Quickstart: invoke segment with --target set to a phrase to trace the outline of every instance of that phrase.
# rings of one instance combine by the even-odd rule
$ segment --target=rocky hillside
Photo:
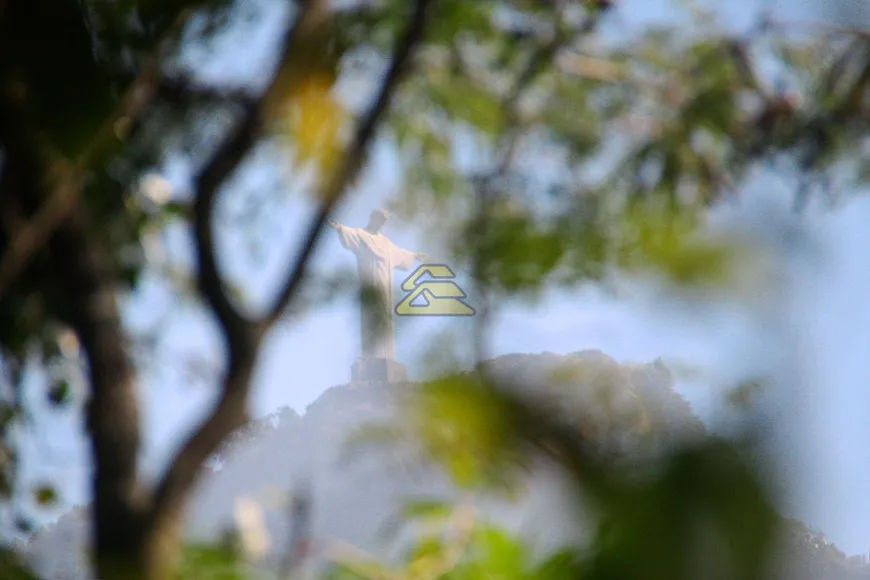
[[[347,445],[358,426],[395,417],[401,411],[396,395],[408,389],[409,385],[342,385],[327,390],[300,416],[288,409],[260,419],[226,445],[197,492],[189,513],[189,534],[192,539],[216,539],[234,520],[234,507],[239,497],[255,501],[262,509],[269,541],[265,564],[274,566],[288,541],[288,492],[305,485],[310,491],[313,509],[310,528],[315,540],[342,539],[382,559],[394,556],[397,543],[383,533],[405,497],[450,498],[458,494],[437,468],[424,462],[410,461],[388,449],[355,449]],[[654,448],[705,435],[705,428],[674,388],[672,376],[661,362],[623,366],[599,351],[585,351],[564,356],[552,354],[502,356],[489,361],[486,368],[516,388],[540,398],[554,410],[593,426],[596,433],[616,438],[621,445],[654,443]],[[528,538],[540,550],[547,551],[584,536],[584,530],[576,528],[576,513],[565,513],[566,483],[542,468],[528,478],[526,494],[514,505],[494,497],[476,498],[477,506],[494,519]],[[87,579],[82,557],[88,524],[83,510],[75,510],[32,538],[26,548],[26,556],[44,578],[52,580]],[[788,570],[791,578],[850,580],[852,570],[868,570],[859,563],[835,558],[843,567],[814,566],[821,551],[806,543],[799,533],[787,545],[792,560],[801,564]]]

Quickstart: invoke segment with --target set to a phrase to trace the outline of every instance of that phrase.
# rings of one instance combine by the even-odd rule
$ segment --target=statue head
[[[380,233],[389,218],[389,213],[383,209],[378,209],[371,212],[369,222],[366,228],[367,231],[375,234]]]

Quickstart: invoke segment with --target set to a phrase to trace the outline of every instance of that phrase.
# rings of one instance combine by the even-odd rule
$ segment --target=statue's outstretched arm
[[[356,253],[366,246],[367,242],[362,229],[343,226],[333,219],[329,219],[327,224],[336,231],[343,247]]]

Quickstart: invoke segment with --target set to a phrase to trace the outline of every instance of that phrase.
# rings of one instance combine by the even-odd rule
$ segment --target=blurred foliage
[[[390,569],[373,562],[351,556],[336,556],[336,562],[325,577],[331,580],[373,580],[381,578],[412,579],[470,580],[488,578],[500,578],[506,580],[540,578],[551,578],[555,580],[583,577],[585,570],[578,552],[568,549],[557,552],[540,561],[533,558],[526,543],[497,526],[479,520],[473,510],[465,506],[436,505],[428,504],[425,510],[415,510],[409,514],[409,522],[416,523],[425,520],[434,520],[437,529],[433,532],[421,534],[416,543],[407,550],[401,570]]]
[[[458,485],[499,489],[506,478],[527,470],[541,454],[553,460],[575,481],[578,505],[592,505],[599,530],[590,543],[539,559],[532,558],[527,545],[491,524],[477,524],[471,508],[436,502],[411,502],[405,513],[411,523],[442,522],[435,535],[421,533],[418,544],[407,553],[404,570],[388,572],[370,562],[342,561],[335,578],[566,578],[677,579],[708,578],[758,579],[766,576],[781,523],[770,503],[769,493],[752,464],[752,451],[709,437],[670,447],[652,463],[639,454],[637,445],[614,455],[601,438],[581,434],[579,426],[552,412],[545,403],[494,386],[475,375],[426,383],[415,390],[409,410],[420,410],[407,423],[417,427],[415,438],[423,442],[429,456],[440,463]]]
[[[535,294],[550,283],[574,284],[602,279],[612,268],[657,273],[679,286],[727,286],[744,255],[738,244],[704,238],[706,210],[738,194],[758,167],[788,165],[798,184],[795,205],[801,209],[816,186],[829,195],[834,170],[849,192],[867,184],[870,42],[865,34],[791,36],[781,23],[764,22],[738,39],[702,10],[687,11],[693,26],[655,28],[617,43],[597,43],[597,26],[620,6],[608,1],[442,0],[415,63],[415,73],[402,87],[381,134],[394,145],[403,169],[404,192],[393,206],[406,217],[414,216],[452,250],[454,267],[470,269],[483,290],[508,295]],[[52,184],[73,165],[86,177],[80,199],[90,238],[109,250],[108,270],[119,292],[128,294],[141,287],[143,276],[158,270],[146,249],[155,231],[191,223],[185,194],[151,192],[141,179],[178,154],[197,165],[213,149],[214,133],[250,105],[252,95],[234,86],[210,86],[181,64],[184,48],[239,20],[241,1],[32,0],[0,3],[0,79],[4,103],[20,103],[21,111],[4,111],[0,127],[0,264],[38,207],[17,207],[11,194],[23,169],[10,166],[13,121],[26,122],[50,171],[35,178]],[[756,475],[721,441],[678,451],[642,477],[586,448],[598,430],[558,424],[529,401],[517,401],[478,375],[447,378],[425,385],[412,419],[425,448],[463,487],[502,483],[514,467],[527,467],[532,449],[555,456],[602,509],[600,534],[588,552],[563,554],[543,564],[530,562],[518,541],[490,527],[469,527],[462,555],[448,571],[439,568],[457,547],[429,539],[408,556],[406,575],[447,578],[498,577],[691,578],[759,578],[775,519]],[[296,163],[322,177],[334,172],[346,142],[344,129],[355,114],[336,88],[343,74],[377,82],[390,46],[407,20],[408,1],[386,0],[335,8],[319,1],[293,39],[261,118],[277,140],[286,140]],[[50,506],[62,495],[48,485],[19,485],[17,440],[30,423],[23,393],[28,371],[45,371],[45,399],[58,408],[70,404],[82,356],[68,347],[70,306],[56,287],[48,253],[39,248],[0,295],[0,497],[24,531],[30,524],[20,496],[30,488],[37,504]],[[189,566],[233,567],[205,547],[188,553]],[[135,114],[124,104],[138,96],[148,104]],[[626,430],[645,430],[643,419],[636,419]]]
[[[12,549],[3,546],[0,550],[0,574],[4,579],[13,580],[39,580],[38,576],[30,570],[23,560],[23,558]]]
[[[204,545],[192,544],[184,547],[181,564],[177,573],[178,580],[246,580],[254,578],[231,546],[217,545]]]
[[[519,459],[514,455],[510,441],[514,434],[512,425],[508,421],[509,417],[484,387],[475,383],[474,377],[448,377],[426,384],[419,394],[421,398],[409,408],[408,423],[420,431],[417,438],[426,446],[425,455],[443,463],[454,480],[461,486],[473,486],[493,481],[504,475],[506,462]]]
[[[319,578],[348,579],[559,578],[768,578],[775,542],[785,541],[786,551],[778,554],[802,571],[795,578],[858,578],[867,571],[862,561],[849,558],[824,538],[798,521],[782,518],[773,510],[764,472],[756,467],[759,460],[752,447],[701,435],[669,447],[651,463],[643,454],[639,437],[617,457],[594,433],[587,433],[572,412],[560,412],[562,405],[520,395],[503,385],[495,389],[480,375],[468,374],[410,386],[409,414],[400,413],[413,431],[392,431],[399,441],[421,443],[461,489],[473,492],[500,490],[545,455],[573,479],[576,501],[563,501],[567,518],[577,506],[593,507],[576,514],[579,527],[596,532],[556,551],[542,552],[530,541],[489,520],[466,500],[412,499],[405,503],[395,521],[413,534],[397,561],[382,562],[344,544],[328,546],[324,554],[331,563]],[[604,382],[600,386],[613,389],[618,381],[600,366],[584,365],[570,388],[595,387],[597,378]],[[262,430],[281,428],[264,420]],[[632,430],[630,421],[616,428]],[[254,436],[247,452],[255,451]],[[421,416],[428,408],[432,416]],[[589,373],[598,368],[599,377]]]

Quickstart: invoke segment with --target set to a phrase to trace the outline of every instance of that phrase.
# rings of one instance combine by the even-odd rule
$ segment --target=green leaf
[[[190,544],[184,547],[182,555],[182,561],[177,573],[178,580],[248,580],[244,567],[235,553],[231,548],[220,545],[200,544]]]
[[[683,125],[687,134],[698,128],[705,128],[716,134],[727,135],[731,133],[736,121],[737,109],[733,87],[728,86],[716,85],[697,93],[682,112]]]
[[[620,266],[630,269],[649,269],[658,270],[674,283],[685,286],[700,285],[726,285],[731,275],[736,249],[722,242],[716,242],[700,237],[695,214],[690,211],[675,210],[670,208],[654,208],[647,204],[638,203],[627,210],[621,225],[622,230],[618,262]]]
[[[528,555],[525,547],[520,539],[511,536],[505,531],[493,526],[486,526],[476,530],[474,538],[474,550],[476,554],[475,564],[484,572],[486,577],[506,579],[515,578],[519,579],[526,574],[528,563]]]
[[[413,519],[443,519],[448,517],[452,514],[454,507],[445,501],[439,500],[418,500],[405,503],[402,511],[405,518]]]
[[[30,568],[26,563],[24,558],[15,551],[4,546],[0,548],[0,576],[5,580],[39,580],[39,578]]]
[[[494,136],[501,131],[503,124],[501,103],[498,97],[472,79],[461,77],[453,77],[444,82],[430,87],[431,98],[444,109],[447,114],[454,119],[466,122],[471,126],[487,135]]]
[[[72,390],[68,381],[64,379],[62,379],[53,383],[50,387],[48,393],[48,398],[51,404],[57,406],[64,406],[72,401]]]
[[[45,484],[38,486],[33,490],[33,497],[37,504],[44,507],[54,506],[58,500],[58,495],[56,489],[52,486]]]
[[[532,575],[534,578],[538,578],[550,580],[578,580],[584,577],[585,566],[581,555],[575,549],[564,549],[552,555],[539,565]]]
[[[566,242],[560,231],[547,222],[540,224],[529,213],[508,211],[500,215],[495,213],[487,220],[485,230],[481,230],[471,221],[468,236],[461,240],[462,245],[454,250],[459,257],[472,264],[476,262],[482,266],[481,277],[488,287],[508,293],[537,292],[545,281],[547,276],[556,269],[566,250]]]
[[[522,464],[521,457],[516,453],[514,433],[498,397],[472,376],[455,375],[425,383],[411,394],[405,417],[428,454],[438,463],[445,467],[456,483],[463,488],[484,485],[506,486],[506,468]]]
[[[174,201],[172,201],[162,206],[161,211],[166,218],[171,218],[192,219],[192,208],[190,204]]]
[[[431,42],[436,43],[452,43],[459,33],[474,34],[478,39],[483,38],[493,33],[490,15],[496,3],[489,0],[480,0],[470,3],[465,0],[446,0],[441,2],[431,30]]]

